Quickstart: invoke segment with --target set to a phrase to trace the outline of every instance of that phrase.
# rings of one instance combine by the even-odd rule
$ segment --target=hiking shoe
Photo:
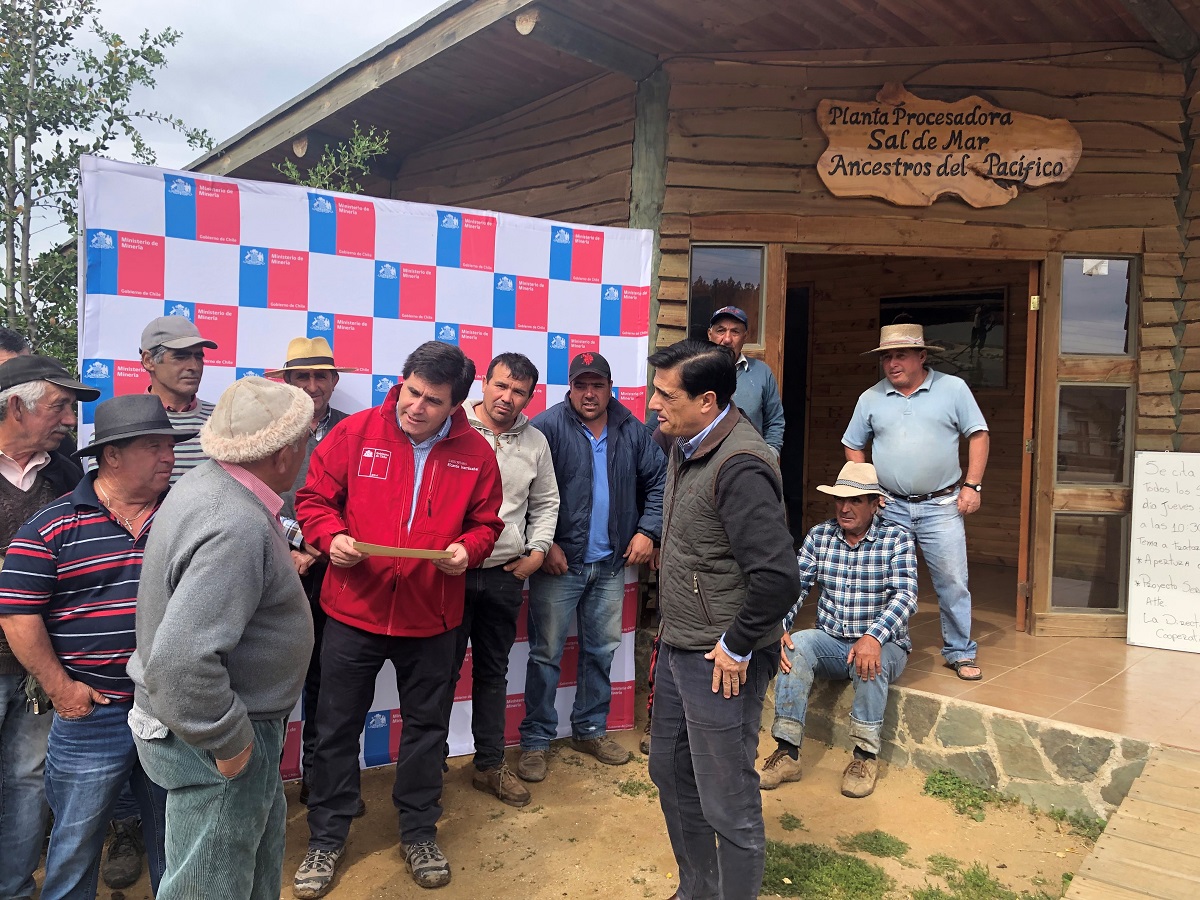
[[[293,887],[293,895],[301,900],[314,900],[325,895],[331,888],[336,869],[344,853],[344,847],[334,850],[309,848],[294,878]]]
[[[800,761],[791,757],[786,749],[780,748],[773,752],[766,760],[760,773],[760,788],[764,790],[771,790],[777,788],[781,783],[800,781],[802,773],[802,767]]]
[[[648,756],[650,751],[651,735],[651,723],[648,721],[644,729],[639,748],[642,754]]]
[[[851,798],[862,798],[868,796],[873,792],[876,782],[878,765],[877,760],[854,758],[846,768],[843,774],[841,790],[842,795]]]
[[[594,756],[601,762],[608,765],[617,766],[626,764],[631,759],[631,754],[612,739],[606,736],[597,738],[584,739],[572,738],[571,743],[572,748],[576,751]]]
[[[451,879],[450,865],[435,841],[425,841],[402,846],[407,868],[418,885],[424,888],[436,888],[448,884]]]
[[[308,806],[310,788],[307,781],[303,781],[299,792],[298,801],[301,805]],[[362,818],[366,813],[365,801],[359,796],[356,809],[352,816],[354,818]]]
[[[529,782],[540,782],[545,779],[547,771],[547,750],[523,750],[518,761],[517,774],[520,779]]]
[[[525,807],[531,800],[531,794],[517,779],[505,764],[495,768],[484,770],[475,770],[472,777],[473,786],[477,789],[494,795],[504,803],[516,807]]]
[[[112,889],[122,889],[132,886],[141,875],[143,867],[143,859],[145,852],[140,820],[135,817],[124,820],[114,820],[111,824],[112,837],[101,868],[101,875],[106,885]]]

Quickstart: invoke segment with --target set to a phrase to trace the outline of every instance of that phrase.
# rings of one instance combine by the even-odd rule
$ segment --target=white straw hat
[[[906,323],[884,326],[880,330],[880,345],[868,351],[862,355],[890,350],[913,349],[939,352],[943,350],[941,346],[925,343],[922,325],[917,324]]]
[[[845,462],[834,485],[819,485],[816,490],[835,496],[844,498],[874,494],[882,494],[882,490],[879,484],[875,468],[871,463]]]

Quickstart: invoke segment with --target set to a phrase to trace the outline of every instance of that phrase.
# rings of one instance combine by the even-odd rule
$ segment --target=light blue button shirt
[[[413,443],[414,471],[412,502],[409,518],[405,527],[411,527],[417,506],[425,466],[432,448],[437,442],[446,437],[451,427],[452,415],[447,417],[439,431],[421,443]]]

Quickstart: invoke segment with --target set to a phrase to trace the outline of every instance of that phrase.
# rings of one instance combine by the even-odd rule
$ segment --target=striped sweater
[[[182,475],[194,468],[206,459],[200,445],[199,435],[175,445],[175,461],[170,484],[174,485]],[[212,414],[216,404],[199,399],[193,409],[183,412],[175,412],[168,409],[167,413],[173,428],[180,430],[199,430]]]

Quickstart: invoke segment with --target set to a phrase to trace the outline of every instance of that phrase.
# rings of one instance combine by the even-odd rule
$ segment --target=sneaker
[[[416,883],[423,888],[436,888],[448,884],[451,879],[450,865],[436,843],[431,840],[408,845],[402,845],[402,849],[408,869]]]
[[[584,739],[572,738],[571,743],[572,748],[579,752],[591,755],[604,764],[615,766],[624,765],[630,760],[631,754],[612,739],[606,736],[597,738]]]
[[[293,896],[302,900],[314,900],[325,895],[331,888],[336,869],[344,853],[344,847],[334,850],[309,848],[294,878],[293,885]]]
[[[862,798],[870,795],[875,787],[878,765],[877,760],[854,758],[843,772],[841,791],[842,795],[852,798]]]
[[[140,820],[133,818],[125,820],[115,820],[111,823],[112,837],[101,868],[101,875],[106,885],[112,889],[123,889],[132,886],[140,877],[143,869],[144,843]]]
[[[481,791],[492,794],[506,804],[516,807],[525,807],[531,800],[531,794],[517,779],[506,765],[484,770],[474,770],[472,778],[473,787]]]
[[[802,769],[800,761],[791,757],[786,749],[780,748],[771,754],[765,762],[760,773],[760,788],[764,790],[771,790],[776,788],[782,783],[800,781],[802,773]]]
[[[545,779],[547,770],[547,750],[523,750],[518,760],[517,773],[518,777],[527,782],[540,782]]]
[[[650,751],[651,735],[651,723],[648,721],[644,729],[639,748],[642,754],[648,756]]]
[[[301,787],[299,792],[298,801],[301,805],[307,806],[309,798],[310,788],[307,781],[302,781]],[[355,812],[352,814],[355,819],[365,816],[366,812],[365,802],[360,795]]]

